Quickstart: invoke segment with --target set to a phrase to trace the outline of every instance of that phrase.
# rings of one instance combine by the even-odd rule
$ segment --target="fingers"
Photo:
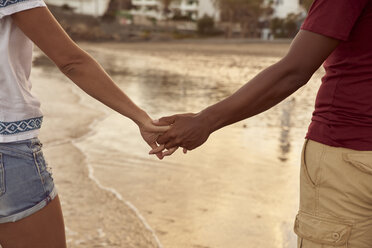
[[[164,133],[168,131],[171,127],[169,125],[165,126],[160,126],[152,125],[148,127],[146,131],[156,133]]]
[[[178,148],[179,147],[175,147],[171,148],[164,152],[163,154],[164,158],[165,156],[169,156],[173,154]]]
[[[164,149],[164,147],[162,150],[154,153],[149,153],[152,154],[156,154],[156,155],[161,161],[164,157],[164,156],[162,152]],[[150,145],[150,146],[153,150],[158,148],[157,144],[155,142],[148,145]]]
[[[158,137],[157,142],[159,144],[163,144],[166,149],[170,149],[174,147],[178,147],[182,145],[182,144],[181,140],[176,137],[176,136],[172,134],[172,131],[169,132],[164,134]]]
[[[174,116],[163,117],[158,120],[153,120],[152,123],[157,126],[161,126],[170,125],[174,123],[176,118],[177,118],[177,115],[172,115]]]
[[[171,132],[173,131],[171,131],[169,132],[164,134],[158,137],[157,142],[159,144],[163,144],[167,143],[171,140],[172,136]],[[175,146],[172,146],[169,148],[173,147]]]
[[[171,149],[175,147],[178,147],[182,144],[179,142],[174,141],[176,140],[171,140],[164,145],[167,150]]]
[[[169,149],[168,149],[164,152],[162,153],[163,159],[165,156],[169,156],[171,155],[176,151],[177,151],[179,147],[173,147]],[[158,147],[150,151],[149,154],[156,154],[160,153],[164,150],[165,150],[164,144],[163,146],[162,144],[162,149],[160,149],[161,146]],[[186,154],[188,150],[185,148],[183,148],[183,153]]]
[[[165,150],[165,145],[164,144],[157,146],[158,145],[153,146],[155,147],[151,146],[153,148],[149,153],[150,155],[160,153],[162,153],[163,150]]]
[[[164,157],[162,153],[158,153],[155,155],[159,158],[158,159],[162,160]]]

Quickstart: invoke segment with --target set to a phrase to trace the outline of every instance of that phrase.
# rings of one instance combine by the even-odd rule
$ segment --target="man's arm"
[[[172,149],[165,155],[169,155],[179,146],[191,150],[199,146],[205,142],[211,133],[223,127],[258,114],[272,107],[282,101],[301,87],[306,84],[313,74],[338,45],[340,41],[307,31],[301,30],[293,41],[286,56],[278,62],[264,70],[246,84],[231,96],[209,107],[197,114],[176,115],[160,119],[157,125],[165,125],[172,124],[172,128],[158,139],[157,142],[164,145],[154,150],[158,152],[162,148]]]
[[[150,118],[147,113],[134,104],[129,98],[112,80],[105,72],[101,66],[88,54],[76,45],[65,32],[47,8],[36,8],[16,13],[11,16],[18,27],[54,62],[65,75],[71,79],[74,83],[88,94],[123,115],[133,120],[140,128],[143,137],[149,145],[153,148],[157,147],[155,140],[159,136],[155,133],[163,132],[168,129],[167,127],[159,129],[152,124]]]

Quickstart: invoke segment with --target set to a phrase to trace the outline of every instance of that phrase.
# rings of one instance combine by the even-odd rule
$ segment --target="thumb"
[[[147,127],[146,126],[146,131],[156,133],[164,133],[168,131],[171,127],[167,125],[168,126],[163,125],[161,126],[157,126],[153,124],[152,124]]]
[[[177,115],[172,115],[174,116],[163,117],[158,120],[153,120],[152,123],[157,126],[163,126],[170,125],[174,123],[177,117]]]

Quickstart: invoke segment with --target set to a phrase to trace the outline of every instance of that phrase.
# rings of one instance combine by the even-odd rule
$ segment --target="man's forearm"
[[[293,67],[285,65],[283,60],[266,69],[246,84],[231,96],[218,103],[207,108],[200,113],[201,118],[207,121],[210,128],[210,133],[223,127],[263,112],[282,101],[306,83],[312,75],[302,73],[298,71]]]
[[[161,118],[158,123],[159,125],[172,124],[171,129],[159,138],[157,142],[163,145],[161,149],[165,148],[170,149],[174,147],[181,147],[191,150],[203,144],[212,132],[225,126],[260,113],[270,108],[283,100],[305,84],[324,61],[338,46],[339,41],[322,35],[302,30],[301,29],[293,41],[287,54],[282,60],[263,71],[231,96],[220,102],[209,107],[197,114],[177,115]],[[158,152],[160,149],[155,149],[151,152]]]

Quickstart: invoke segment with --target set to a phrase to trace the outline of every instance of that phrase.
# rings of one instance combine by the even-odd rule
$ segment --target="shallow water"
[[[293,221],[298,207],[298,181],[300,152],[313,107],[316,91],[319,85],[322,71],[316,73],[308,85],[274,108],[260,115],[225,128],[214,133],[202,147],[185,155],[179,151],[173,156],[161,161],[147,155],[149,148],[140,138],[137,128],[129,121],[84,95],[83,104],[102,112],[102,119],[93,126],[94,133],[76,143],[85,153],[97,179],[105,186],[113,188],[138,209],[158,236],[164,248],[176,247],[215,248],[259,247],[286,248],[295,247],[296,238],[292,231]],[[279,60],[288,48],[288,44],[181,44],[82,44],[106,69],[125,92],[154,118],[181,112],[195,112],[228,96],[265,67]]]

